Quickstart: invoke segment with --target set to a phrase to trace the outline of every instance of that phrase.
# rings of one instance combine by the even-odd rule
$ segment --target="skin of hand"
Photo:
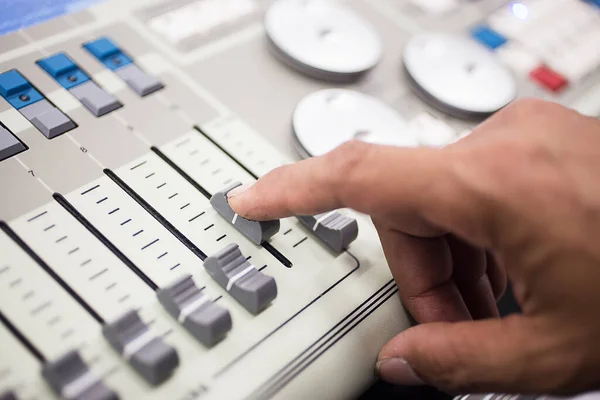
[[[600,388],[600,154],[600,122],[559,105],[532,99],[518,100],[480,124],[469,136],[444,148],[396,148],[356,142],[347,143],[328,154],[275,169],[250,186],[242,186],[230,194],[229,203],[239,215],[255,221],[314,214],[347,207],[372,217],[404,305],[419,324],[399,334],[381,349],[376,365],[379,376],[388,382],[405,385],[427,384],[452,393],[479,393],[486,392],[569,395]],[[496,302],[505,290],[509,278],[523,313],[500,318]]]

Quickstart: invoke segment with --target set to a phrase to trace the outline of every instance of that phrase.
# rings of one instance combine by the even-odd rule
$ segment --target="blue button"
[[[14,108],[19,109],[43,99],[43,96],[16,70],[11,70],[4,73],[0,74],[0,95],[10,103]]]
[[[104,37],[83,45],[83,47],[93,55],[108,68],[112,70],[118,69],[128,64],[132,63],[132,60],[119,49],[112,41]]]
[[[50,75],[66,89],[69,89],[90,80],[90,79],[68,56],[64,53],[59,53],[39,61],[38,60],[38,65]]]
[[[16,70],[10,70],[0,75],[0,94],[5,98],[13,95],[27,89],[31,86],[29,82]]]
[[[98,59],[102,59],[112,55],[116,53],[120,53],[119,49],[112,41],[107,38],[101,38],[86,44],[83,46]]]
[[[490,28],[484,25],[480,25],[475,27],[471,30],[471,34],[473,38],[474,38],[489,48],[493,50],[503,45],[507,42],[507,39],[503,36]]]
[[[38,63],[45,71],[55,78],[60,75],[77,69],[77,66],[63,53],[59,53],[53,56],[40,60]]]

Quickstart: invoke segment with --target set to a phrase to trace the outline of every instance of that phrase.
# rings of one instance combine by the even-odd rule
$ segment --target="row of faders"
[[[129,309],[118,317],[105,322],[99,315],[96,319],[101,325],[104,338],[121,359],[151,386],[161,385],[173,375],[180,364],[180,356],[177,349],[169,344],[142,319],[137,309]],[[199,287],[190,274],[185,274],[169,284],[154,288],[158,301],[172,318],[204,347],[211,348],[224,339],[232,328],[233,321],[230,312],[204,292],[205,287]],[[232,244],[204,260],[204,267],[209,276],[226,291],[228,295],[254,316],[263,312],[279,296],[276,280],[250,263],[250,257],[245,257],[237,244]],[[102,376],[96,375],[77,350],[71,350],[55,359],[49,360],[39,357],[43,364],[42,376],[55,393],[65,399],[117,400],[121,396],[102,380]],[[316,216],[304,216],[298,217],[304,225],[313,231],[314,235],[334,251],[341,252],[359,235],[357,221],[336,211]],[[229,205],[228,196],[231,190],[240,186],[241,182],[237,182],[211,196],[210,203],[220,216],[256,245],[265,244],[280,228],[280,220],[262,221],[250,221],[236,214]],[[27,253],[24,259],[35,263],[50,274],[51,268],[4,223],[0,222],[0,229]],[[0,400],[16,399],[13,392],[0,393]],[[68,289],[68,284],[62,281],[61,286]],[[80,298],[81,305],[86,301]],[[72,296],[79,296],[73,291]],[[55,276],[59,282],[61,277]]]
[[[77,127],[74,121],[47,98],[18,70],[14,69],[0,74],[0,95],[29,121],[48,139],[52,139]],[[37,65],[79,101],[96,117],[101,117],[124,106],[120,101],[101,87],[72,59],[63,51],[37,61]],[[163,84],[155,77],[148,74],[136,65],[133,59],[108,38],[103,37],[84,44],[83,47],[101,63],[125,81],[129,87],[142,98],[163,88]],[[16,155],[28,149],[27,145],[5,126],[0,122],[0,161]]]
[[[150,385],[157,386],[168,380],[180,365],[180,357],[176,348],[170,345],[143,320],[137,310],[131,309],[112,321],[101,321],[103,337],[117,354]],[[168,314],[206,348],[211,348],[224,339],[232,327],[232,317],[228,310],[211,299],[203,292],[205,288],[199,287],[190,274],[186,274],[169,284],[156,289],[156,297]],[[204,267],[208,273],[229,295],[249,312],[256,315],[268,308],[278,295],[278,289],[274,278],[264,273],[249,262],[249,258],[245,257],[237,244],[231,244],[204,260]],[[44,361],[42,375],[51,388],[63,398],[76,399],[116,400],[121,397],[98,376],[93,373],[78,351],[70,351],[51,361]],[[300,217],[303,224],[313,231],[315,235],[333,250],[342,251],[358,236],[358,226],[355,219],[342,216],[338,211],[322,215]],[[227,198],[230,191],[240,186],[240,181],[212,196],[210,202],[219,215],[257,245],[264,243],[280,230],[280,221],[250,221],[236,214],[229,205]],[[0,223],[0,228],[12,233],[7,226]],[[45,266],[43,260],[36,259],[40,266]],[[1,393],[0,400],[5,399]]]
[[[102,332],[109,345],[145,380],[152,385],[159,385],[167,379],[179,365],[179,357],[175,348],[171,347],[142,320],[136,310],[130,310],[115,320],[104,324]],[[0,73],[0,96],[23,116],[49,140],[53,139],[78,127],[73,120],[46,97],[29,79],[16,69]],[[53,360],[45,360],[41,372],[44,379],[56,394],[62,398],[73,399],[118,400],[120,396],[89,368],[79,351],[72,350]],[[99,118],[125,106],[118,99],[96,83],[91,75],[66,53],[59,52],[39,60],[35,63],[86,108],[94,116]],[[88,52],[127,83],[130,88],[142,98],[162,88],[163,84],[140,69],[128,55],[106,37],[82,45]],[[183,325],[206,345],[213,345],[231,328],[230,316],[213,303],[200,304],[197,300],[192,305],[186,302],[187,298],[179,296],[176,300],[184,306],[180,317]],[[0,121],[0,161],[10,158],[28,149],[27,145],[17,137],[20,132],[13,132]],[[17,400],[13,391],[0,393],[0,400]],[[215,315],[216,322],[207,317],[206,309],[211,317]],[[41,259],[35,258],[39,265],[45,265]],[[0,222],[0,229],[9,229]],[[168,296],[162,294],[163,304]]]

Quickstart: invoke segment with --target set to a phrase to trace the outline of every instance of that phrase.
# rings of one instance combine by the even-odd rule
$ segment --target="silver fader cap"
[[[131,310],[113,322],[103,326],[103,335],[115,350],[125,358],[140,375],[150,384],[157,385],[165,381],[179,365],[179,357],[175,349],[169,345],[161,338],[154,334],[141,319],[136,311]]]
[[[315,234],[320,239],[335,251],[340,252],[346,249],[358,236],[358,225],[357,221],[344,215],[337,211],[314,216],[301,216],[297,219]]]
[[[62,398],[70,400],[119,400],[118,395],[110,389],[97,377],[91,372],[77,351],[69,351],[58,359],[45,364],[42,369],[42,375],[55,393]]]
[[[70,91],[88,110],[97,117],[104,115],[123,106],[116,98],[101,88],[94,81],[89,81],[74,87]]]
[[[267,307],[277,296],[278,291],[275,279],[257,270],[243,255],[237,244],[231,244],[223,250],[215,255],[205,260],[204,265],[207,271],[218,284],[229,292],[231,296],[250,312],[254,314],[258,314]]]
[[[266,221],[253,221],[245,219],[239,216],[233,211],[229,205],[227,197],[228,193],[243,184],[237,182],[224,190],[213,195],[210,201],[212,206],[217,212],[240,232],[256,244],[259,245],[266,241],[278,232],[280,228],[280,220]]]
[[[189,333],[207,347],[211,347],[221,340],[232,327],[232,320],[230,314],[226,309],[211,301],[208,297],[203,295],[201,291],[196,285],[191,275],[188,274],[180,278],[170,285],[159,290],[157,294],[159,301],[171,316],[179,321],[186,329]]]
[[[64,133],[72,129],[77,125],[58,109],[54,107],[51,103],[44,99],[27,106],[21,109],[20,111],[46,138],[51,139]]]
[[[145,96],[154,92],[164,87],[164,85],[156,78],[143,71],[136,65],[132,63],[115,71],[139,96]]]

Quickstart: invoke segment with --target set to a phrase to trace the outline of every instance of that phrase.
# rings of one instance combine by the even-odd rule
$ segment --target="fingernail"
[[[377,372],[380,378],[385,381],[392,384],[408,386],[418,386],[425,385],[424,381],[418,377],[413,368],[409,365],[407,361],[401,358],[389,358],[377,362],[376,367]]]
[[[246,191],[254,185],[252,184],[246,184],[239,186],[229,192],[227,195],[228,198],[231,198],[239,195]]]

